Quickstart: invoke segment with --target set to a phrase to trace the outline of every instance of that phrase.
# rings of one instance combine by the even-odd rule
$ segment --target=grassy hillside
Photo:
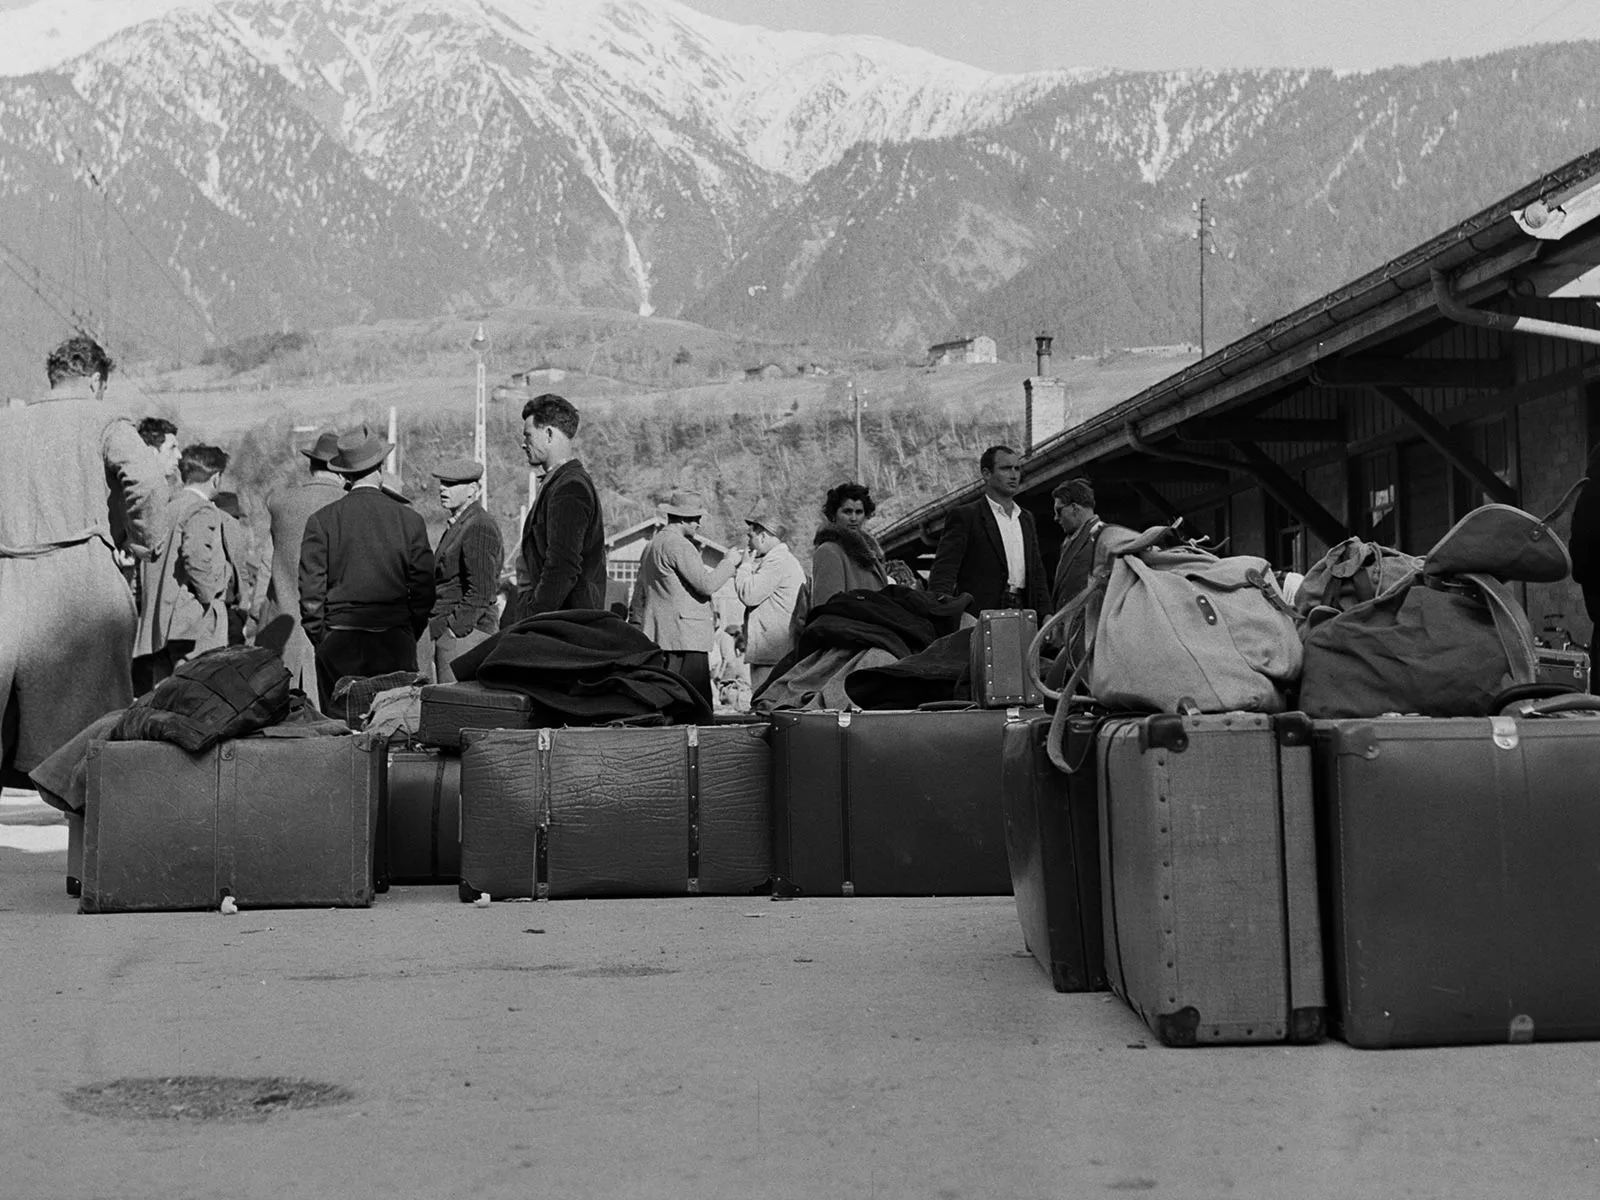
[[[547,363],[568,371],[559,381],[534,384],[570,397],[583,414],[579,451],[602,490],[608,529],[619,530],[651,515],[659,499],[679,487],[702,491],[711,510],[705,532],[724,543],[742,536],[742,516],[760,501],[791,524],[793,545],[806,559],[824,491],[854,474],[854,388],[862,399],[862,474],[879,502],[879,525],[973,479],[982,448],[1000,441],[1020,445],[1023,432],[1022,378],[1034,371],[1033,361],[925,369],[882,355],[828,355],[801,345],[743,340],[686,323],[609,312],[551,310],[482,313],[487,337],[490,508],[512,547],[528,492],[528,471],[519,446],[522,392],[505,386],[512,372]],[[347,327],[304,337],[263,337],[212,352],[206,364],[138,364],[113,377],[112,394],[138,415],[166,415],[180,424],[182,442],[216,442],[233,455],[230,484],[263,532],[265,497],[305,471],[297,450],[325,426],[387,428],[391,406],[397,414],[402,487],[436,528],[442,521],[430,470],[442,460],[471,453],[476,359],[468,344],[476,317]],[[1120,355],[1056,361],[1074,402],[1093,412],[1128,397],[1192,361],[1189,356]],[[828,372],[747,381],[743,367],[770,361]]]

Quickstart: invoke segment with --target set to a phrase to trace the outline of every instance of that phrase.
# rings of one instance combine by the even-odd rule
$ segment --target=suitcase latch
[[[1496,747],[1503,750],[1511,750],[1517,748],[1519,741],[1519,734],[1514,718],[1507,716],[1495,716],[1490,718],[1493,738]]]

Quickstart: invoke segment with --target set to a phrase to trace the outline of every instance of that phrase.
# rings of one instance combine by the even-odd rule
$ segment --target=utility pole
[[[1198,202],[1192,204],[1191,209],[1197,216],[1197,230],[1190,236],[1198,242],[1199,256],[1199,343],[1202,359],[1206,354],[1205,307],[1205,263],[1207,255],[1216,253],[1214,240],[1215,218],[1208,215],[1206,198],[1202,197]]]
[[[862,398],[852,378],[849,382],[850,392],[853,404],[854,416],[854,481],[860,483],[862,478],[861,437],[862,430],[861,421]]]
[[[480,501],[487,511],[489,499],[489,480],[487,468],[486,432],[487,406],[486,370],[484,356],[487,340],[483,327],[480,322],[470,344],[476,355],[476,395],[473,457],[484,469],[480,484]]]

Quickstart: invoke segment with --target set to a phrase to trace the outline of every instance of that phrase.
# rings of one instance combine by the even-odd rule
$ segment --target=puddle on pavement
[[[244,1078],[209,1076],[183,1076],[175,1077],[128,1078],[76,1088],[63,1096],[69,1108],[90,1115],[114,1118],[208,1122],[263,1120],[278,1112],[333,1106],[351,1101],[355,1094],[342,1086],[315,1081],[277,1077]]]
[[[628,978],[667,975],[680,973],[675,969],[641,965],[624,965],[602,966],[588,969],[573,971],[572,976],[580,978]]]

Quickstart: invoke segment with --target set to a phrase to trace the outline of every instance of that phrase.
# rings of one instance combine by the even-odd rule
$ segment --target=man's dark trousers
[[[369,677],[400,671],[415,671],[417,667],[417,639],[407,627],[378,631],[330,629],[315,649],[315,660],[319,687],[326,714],[341,717],[344,713],[333,710],[331,698],[335,684],[344,676]]]

